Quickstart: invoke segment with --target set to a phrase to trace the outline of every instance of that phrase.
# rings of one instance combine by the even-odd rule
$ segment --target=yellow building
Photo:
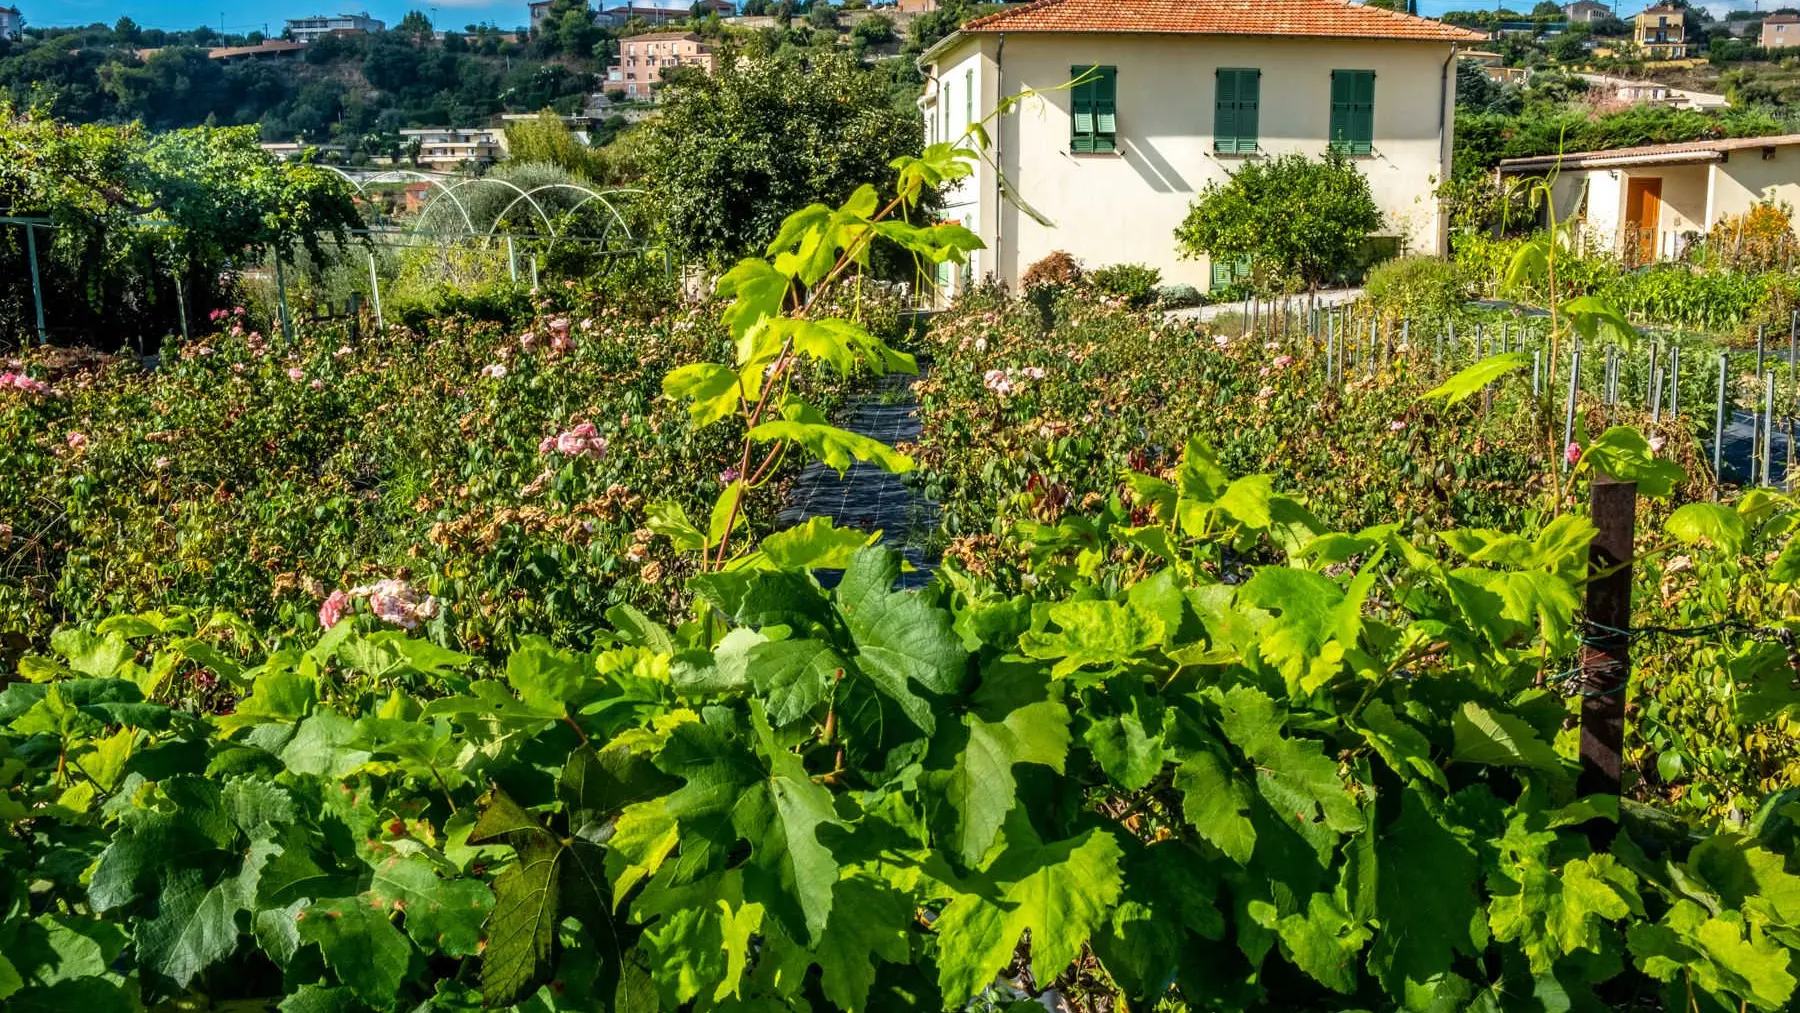
[[[984,162],[945,196],[944,216],[974,230],[987,246],[973,254],[970,275],[1016,286],[1026,267],[1057,249],[1094,266],[1140,262],[1160,269],[1165,279],[1206,289],[1223,280],[1207,260],[1183,259],[1172,234],[1205,184],[1225,179],[1248,161],[1296,152],[1316,157],[1335,147],[1348,155],[1366,176],[1386,223],[1384,234],[1409,251],[1432,254],[1444,251],[1447,219],[1434,191],[1449,176],[1458,46],[1472,48],[1487,37],[1436,21],[1342,0],[1231,0],[1178,4],[1149,0],[1039,0],[973,20],[921,56],[928,87],[921,103],[930,140],[954,140],[1007,96],[1034,89],[1037,95],[988,126],[995,165]]]
[[[1685,36],[1684,9],[1672,5],[1660,4],[1648,8],[1635,16],[1634,40],[1639,49],[1650,59],[1681,59],[1686,57],[1688,48]]]

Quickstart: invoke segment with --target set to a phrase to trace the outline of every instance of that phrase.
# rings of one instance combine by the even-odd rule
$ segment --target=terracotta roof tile
[[[1366,5],[1333,0],[1038,0],[972,20],[961,28],[966,32],[1029,32],[1191,34],[1328,37],[1454,42],[1486,41],[1486,35],[1433,20]]]

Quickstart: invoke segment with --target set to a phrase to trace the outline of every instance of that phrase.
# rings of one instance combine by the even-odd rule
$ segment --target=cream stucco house
[[[1608,247],[1637,264],[1680,256],[1688,242],[1724,218],[1740,215],[1762,201],[1800,208],[1800,134],[1711,140],[1502,160],[1497,171],[1503,177],[1535,177],[1552,179],[1553,204],[1561,221],[1580,219],[1585,239]]]
[[[1445,249],[1446,219],[1433,191],[1450,170],[1456,50],[1486,41],[1479,34],[1423,18],[1339,0],[1035,0],[967,23],[920,57],[929,82],[922,104],[929,140],[954,140],[1011,95],[1036,92],[986,128],[994,141],[987,162],[948,196],[947,216],[974,229],[987,245],[975,254],[969,275],[1016,285],[1025,268],[1051,251],[1066,250],[1092,266],[1141,262],[1161,269],[1165,280],[1208,289],[1216,279],[1210,263],[1180,257],[1173,234],[1199,189],[1251,160],[1295,151],[1318,157],[1333,145],[1347,152],[1365,173],[1392,236],[1411,252],[1437,253]]]

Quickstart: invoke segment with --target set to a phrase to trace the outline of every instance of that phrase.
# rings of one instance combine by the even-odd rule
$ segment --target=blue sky
[[[187,30],[203,22],[217,28],[222,21],[228,31],[249,31],[267,24],[276,32],[284,19],[345,9],[360,10],[366,5],[371,14],[393,23],[415,6],[432,14],[434,5],[404,0],[280,0],[276,2],[246,2],[242,0],[200,0],[199,4],[188,0],[8,0],[19,5],[29,24],[48,25],[110,23],[125,14],[146,27]],[[508,29],[526,22],[526,1],[496,2],[489,0],[436,0],[434,22],[444,28],[459,29],[468,23],[491,22]],[[1421,0],[1423,14],[1436,16],[1446,11],[1476,6],[1464,0]],[[1752,9],[1755,0],[1712,0],[1703,4],[1717,16],[1730,9]],[[1648,5],[1646,0],[1624,0],[1618,5],[1622,13],[1631,13]],[[1536,0],[1510,0],[1513,9],[1528,9]],[[1763,0],[1763,10],[1782,5],[1783,0]]]

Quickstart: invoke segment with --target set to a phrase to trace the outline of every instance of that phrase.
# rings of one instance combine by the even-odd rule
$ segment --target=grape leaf
[[[1102,717],[1090,722],[1082,737],[1104,772],[1125,791],[1138,791],[1148,785],[1162,769],[1167,753],[1159,735],[1147,734],[1136,712]]]
[[[608,937],[616,955],[618,946],[608,911],[602,849],[581,838],[559,838],[497,786],[484,799],[483,810],[468,838],[469,844],[503,843],[515,850],[518,859],[494,880],[494,904],[487,923],[488,936],[482,962],[482,994],[487,1005],[508,1005],[529,994],[553,972],[558,927],[565,916],[579,917],[592,933]]]
[[[1479,952],[1469,930],[1477,911],[1475,889],[1480,870],[1478,860],[1468,844],[1444,827],[1423,792],[1411,786],[1402,792],[1400,817],[1384,831],[1375,844],[1378,870],[1376,902],[1381,928],[1370,953],[1369,964],[1391,996],[1403,1000],[1408,985],[1423,986],[1450,967],[1456,951],[1472,956]],[[1419,884],[1429,884],[1431,903],[1419,903]]]
[[[898,553],[872,546],[856,551],[834,595],[857,652],[857,668],[885,695],[899,703],[907,715],[928,734],[936,727],[929,709],[908,687],[914,682],[936,694],[952,694],[962,687],[968,654],[954,631],[951,613],[931,605],[916,593],[892,591],[901,564]]]
[[[1555,771],[1563,768],[1563,761],[1549,745],[1543,742],[1526,722],[1512,715],[1488,709],[1473,701],[1467,701],[1452,717],[1454,740],[1453,757],[1456,761],[1499,766],[1521,766]]]
[[[825,929],[832,906],[834,886],[838,878],[838,863],[816,836],[820,826],[839,823],[829,790],[813,781],[797,755],[778,745],[759,704],[753,702],[751,712],[759,754],[769,763],[769,771],[731,810],[732,825],[751,846],[751,856],[744,868],[744,899],[762,904],[795,939],[817,942]]]
[[[1070,740],[1068,711],[1057,701],[1040,701],[1014,709],[998,722],[989,722],[972,713],[964,716],[969,738],[951,770],[931,773],[927,781],[959,817],[944,841],[970,866],[980,861],[991,846],[1006,817],[1017,803],[1017,784],[1011,768],[1017,763],[1036,763],[1062,772]]]
[[[301,940],[318,945],[327,966],[366,1004],[383,1010],[394,1005],[414,950],[400,930],[393,925],[389,911],[374,904],[365,895],[317,900],[299,912],[297,926]]]
[[[1209,751],[1201,750],[1190,755],[1175,772],[1173,784],[1183,795],[1183,811],[1188,822],[1210,843],[1239,865],[1249,865],[1256,841],[1256,831],[1249,814],[1254,798],[1248,785],[1231,771],[1220,757]]]
[[[1079,954],[1083,943],[1104,928],[1121,891],[1120,846],[1108,832],[1093,828],[1073,837],[1045,845],[1024,819],[1017,814],[1007,824],[1004,847],[985,872],[984,880],[992,885],[992,892],[960,893],[947,905],[935,924],[941,940],[938,952],[939,982],[945,1002],[953,1008],[976,995],[1009,963],[1023,934],[1031,933],[1031,970],[1035,981],[1052,982]]]
[[[911,956],[906,927],[914,915],[908,896],[868,874],[852,874],[836,883],[831,918],[826,932],[815,949],[815,958],[822,971],[821,985],[826,998],[835,1006],[850,1013],[860,1013],[867,1008],[868,993],[876,978],[876,960],[903,964]]]
[[[1277,923],[1277,932],[1296,965],[1321,983],[1337,992],[1348,994],[1356,989],[1356,962],[1362,946],[1372,934],[1368,928],[1342,910],[1332,896],[1320,892],[1310,895],[1306,912],[1287,915]]]
[[[748,651],[748,673],[767,704],[769,720],[777,727],[783,727],[805,717],[830,695],[833,684],[845,668],[845,661],[824,641],[808,638],[759,643]]]
[[[482,925],[494,903],[494,896],[484,883],[473,880],[447,880],[439,876],[428,859],[419,855],[393,856],[376,863],[368,892],[371,902],[384,910],[403,912],[406,932],[425,952],[437,951],[449,956],[466,956],[478,953]]]

